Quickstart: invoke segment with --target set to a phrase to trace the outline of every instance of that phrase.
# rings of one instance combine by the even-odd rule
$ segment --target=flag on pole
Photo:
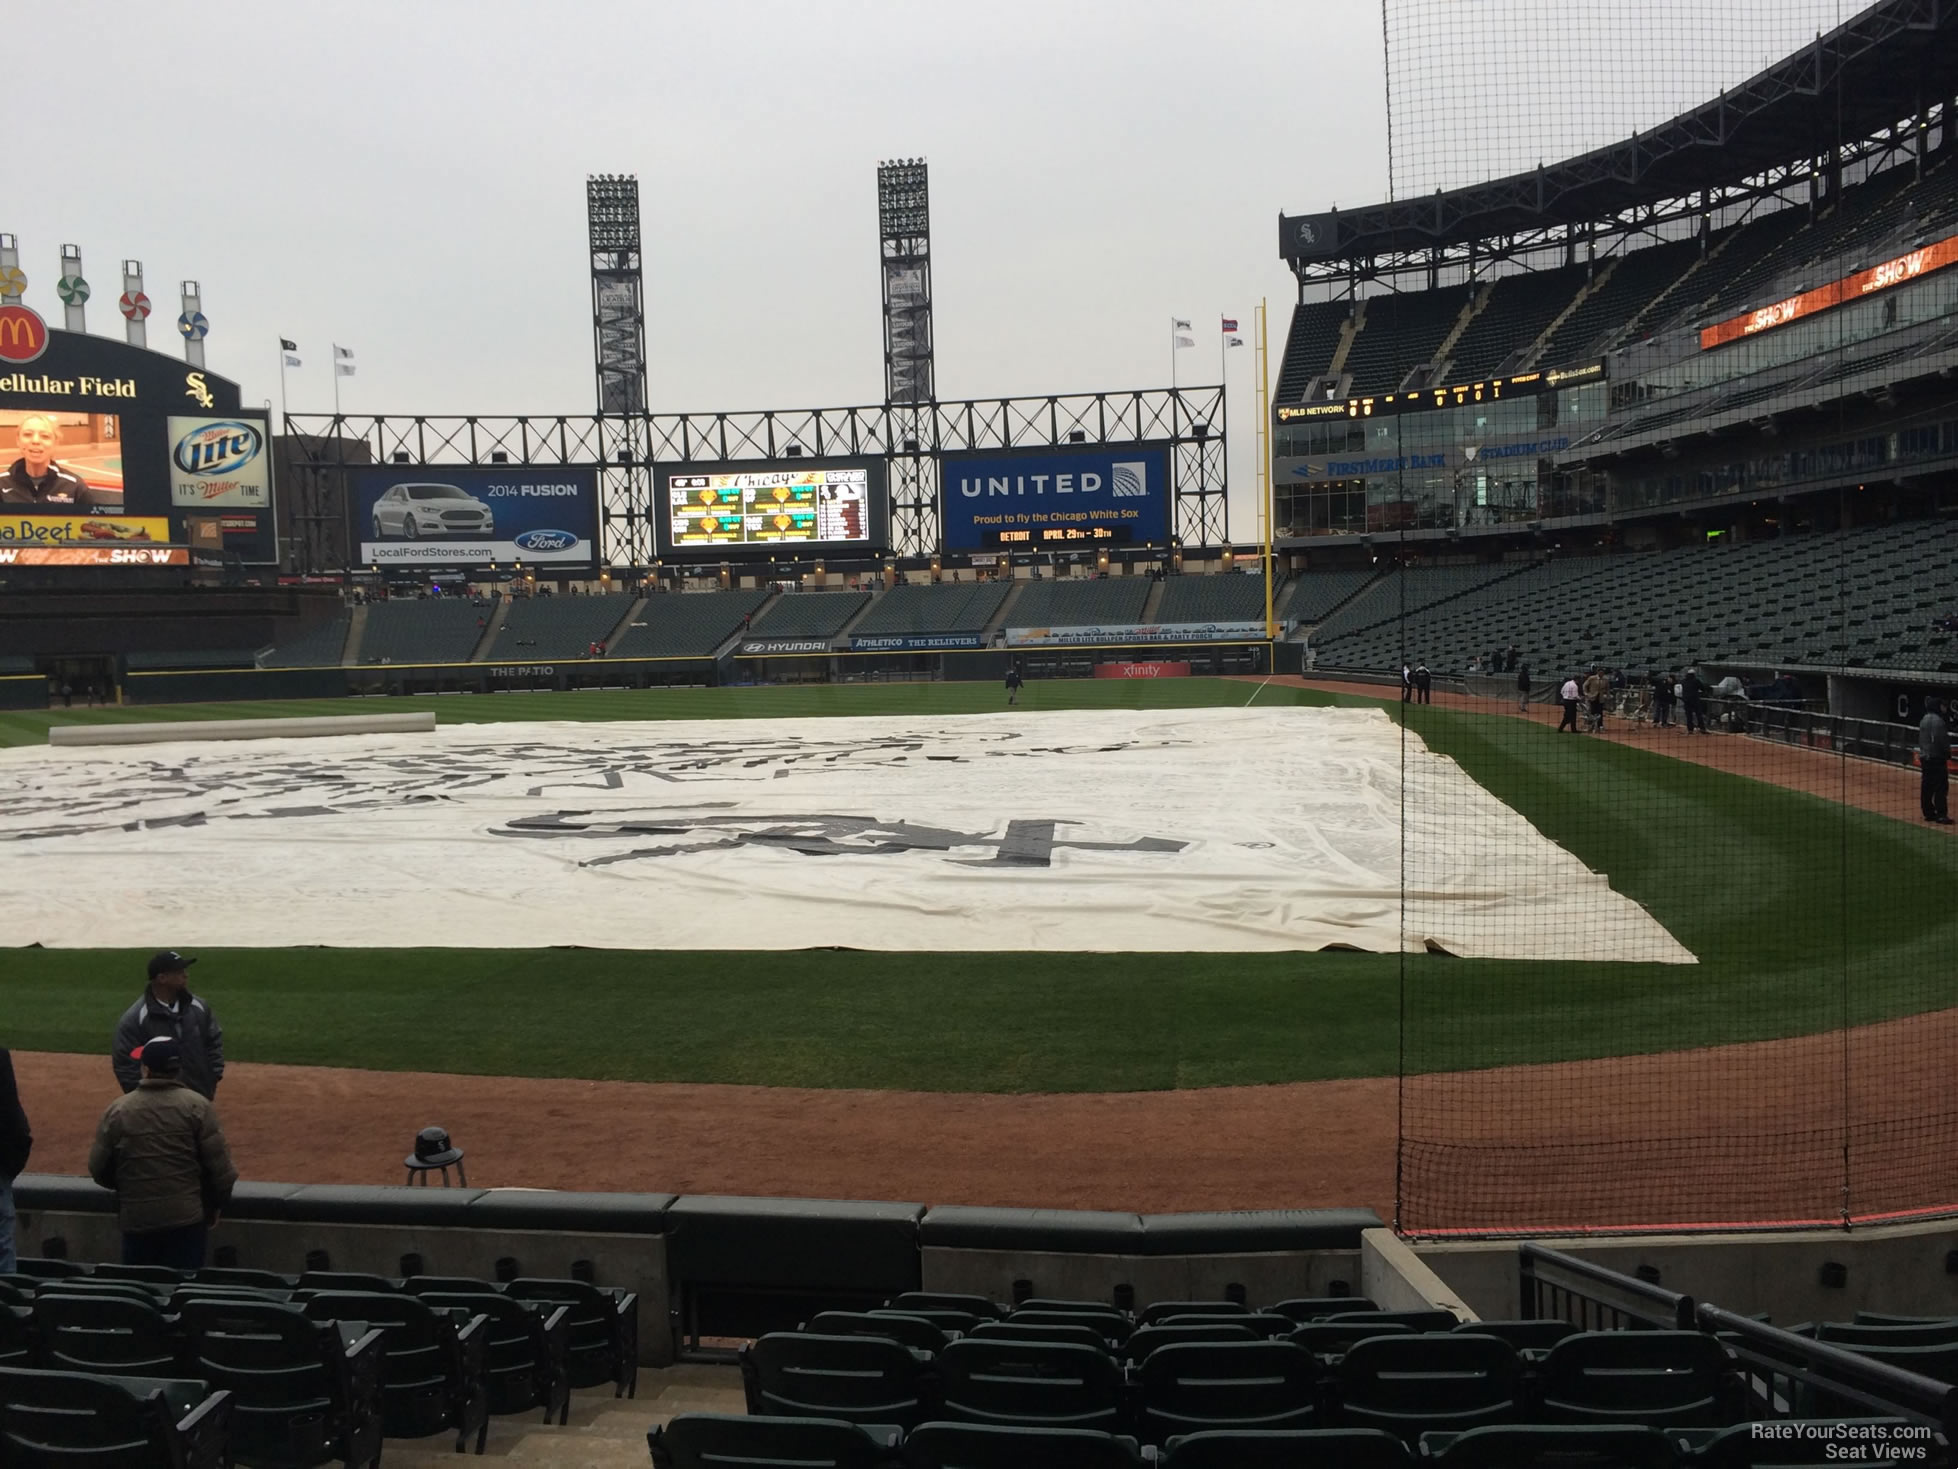
[[[336,345],[333,348],[336,359],[347,360],[352,360],[355,355],[352,349]]]
[[[280,343],[282,350],[286,352],[295,352],[298,350],[296,342],[290,339],[281,338]]]
[[[1222,317],[1221,322],[1221,329],[1224,334],[1236,333],[1240,329],[1236,318]]]
[[[355,375],[356,369],[354,365],[344,362],[337,362],[336,367],[337,376],[350,377]]]
[[[1240,347],[1244,345],[1244,340],[1240,337],[1232,336],[1227,338],[1226,347],[1231,348]]]
[[[1188,331],[1192,330],[1192,325],[1190,321],[1184,319],[1172,318],[1172,328],[1176,331]]]
[[[302,366],[302,361],[298,356],[291,352],[286,352],[282,354],[283,364],[287,367],[298,367]]]
[[[1190,348],[1195,346],[1193,337],[1178,335],[1174,339],[1174,345],[1176,349]]]

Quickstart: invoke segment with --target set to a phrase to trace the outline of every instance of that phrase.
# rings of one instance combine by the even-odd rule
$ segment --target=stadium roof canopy
[[[1631,209],[1732,186],[1783,165],[1832,153],[1838,145],[1873,136],[1935,102],[1958,96],[1958,4],[1951,0],[1880,0],[1840,27],[1710,102],[1631,139],[1546,167],[1471,187],[1346,211],[1280,217],[1280,254],[1295,267],[1427,249],[1613,218]]]

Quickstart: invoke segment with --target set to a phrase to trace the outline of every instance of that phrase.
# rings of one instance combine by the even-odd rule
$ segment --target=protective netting
[[[1398,1224],[1413,1233],[1835,1222],[1958,1207],[1958,1090],[1948,1079],[1958,1024],[1958,840],[1927,814],[1919,725],[1932,700],[1958,692],[1958,395],[1951,390],[1958,269],[1943,275],[1938,242],[1958,234],[1958,144],[1935,105],[1899,146],[1841,132],[1842,98],[1823,93],[1805,119],[1837,152],[1784,189],[1651,239],[1602,221],[1595,252],[1505,260],[1501,241],[1480,242],[1474,261],[1356,273],[1339,300],[1299,308],[1330,314],[1317,371],[1287,372],[1365,407],[1278,432],[1278,521],[1312,537],[1305,572],[1350,578],[1308,606],[1315,677],[1402,682],[1409,748],[1442,753],[1691,949],[1697,964],[1575,963],[1543,929],[1525,961],[1402,959]],[[1717,94],[1850,17],[1849,4],[1387,0],[1395,196],[1486,181],[1625,138]],[[1475,811],[1439,790],[1440,809],[1403,812],[1410,829],[1476,832]],[[1406,389],[1499,377],[1514,391],[1444,406]],[[1551,390],[1551,369],[1577,370],[1587,385]]]
[[[1848,0],[1404,0],[1382,0],[1391,141],[1391,184],[1393,198],[1475,185],[1616,143],[1710,100],[1778,61],[1863,8]]]

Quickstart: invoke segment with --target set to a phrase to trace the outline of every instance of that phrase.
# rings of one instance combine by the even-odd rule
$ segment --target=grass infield
[[[298,1064],[583,1078],[1002,1092],[1143,1090],[1368,1076],[1643,1053],[1802,1034],[1958,1005],[1949,955],[1958,932],[1958,844],[1907,824],[1607,740],[1567,739],[1525,721],[1387,701],[1387,710],[1649,911],[1702,961],[1689,966],[1327,953],[1261,955],[364,949],[203,950],[194,976],[224,1020],[230,1056]],[[41,744],[51,723],[321,715],[433,708],[443,722],[895,715],[999,710],[997,686],[953,683],[308,701],[0,713],[0,745]],[[27,950],[0,954],[0,1043],[23,1049],[105,1053],[115,1018],[140,988],[143,956],[121,950]],[[1026,710],[1372,703],[1376,701],[1238,681],[1197,680],[1036,682],[1022,696]]]

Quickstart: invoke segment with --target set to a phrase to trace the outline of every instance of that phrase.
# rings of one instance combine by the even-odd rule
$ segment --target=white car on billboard
[[[394,485],[381,495],[371,510],[372,539],[466,536],[491,536],[494,530],[491,507],[457,485],[440,483],[406,483]]]

